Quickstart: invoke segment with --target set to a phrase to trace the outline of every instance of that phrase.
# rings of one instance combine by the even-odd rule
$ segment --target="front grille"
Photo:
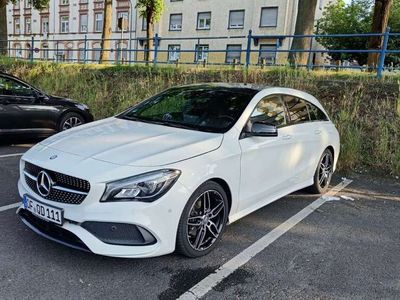
[[[25,175],[25,180],[30,189],[42,197],[48,200],[62,203],[73,204],[81,204],[86,197],[90,189],[90,184],[88,181],[78,178],[53,171],[45,169],[25,161],[25,167],[24,171]],[[41,171],[45,171],[51,178],[53,182],[53,186],[51,187],[50,192],[46,197],[40,194],[37,188],[36,179],[38,175]]]

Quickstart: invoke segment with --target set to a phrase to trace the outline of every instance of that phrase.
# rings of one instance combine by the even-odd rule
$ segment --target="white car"
[[[20,166],[19,194],[22,200],[18,212],[24,223],[37,233],[60,243],[102,255],[120,257],[153,257],[177,251],[190,257],[201,256],[211,251],[220,239],[227,223],[231,223],[288,194],[306,187],[317,193],[326,192],[335,168],[340,149],[338,132],[321,105],[313,96],[297,90],[273,87],[261,89],[247,85],[202,84],[171,88],[131,108],[119,115],[62,132],[39,143],[23,155]]]

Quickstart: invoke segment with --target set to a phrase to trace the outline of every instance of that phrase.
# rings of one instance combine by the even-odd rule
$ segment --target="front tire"
[[[320,159],[316,170],[314,174],[314,181],[313,185],[309,187],[309,192],[316,194],[323,194],[328,190],[330,182],[332,177],[333,171],[333,165],[334,159],[332,151],[329,149],[325,149]]]
[[[59,130],[60,132],[63,131],[79,126],[85,123],[85,120],[82,115],[79,114],[74,112],[69,112],[62,117],[59,124]]]
[[[228,214],[228,203],[227,196],[223,188],[218,184],[212,181],[208,181],[198,188],[189,199],[182,213],[178,227],[176,247],[177,252],[188,257],[199,257],[207,254],[213,250],[221,238],[227,222]]]

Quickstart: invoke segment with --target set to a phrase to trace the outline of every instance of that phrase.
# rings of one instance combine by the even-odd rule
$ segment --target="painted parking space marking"
[[[22,203],[18,202],[16,203],[11,204],[4,206],[0,207],[0,212],[6,211],[10,209],[12,209],[17,207]]]
[[[310,204],[293,216],[278,226],[230,260],[223,265],[213,273],[209,275],[179,297],[180,300],[189,300],[198,299],[204,296],[226,277],[227,277],[240,267],[247,263],[249,260],[262,251],[272,243],[288,231],[329,200],[329,196],[334,196],[352,182],[353,180],[345,179],[326,193]]]
[[[14,154],[10,154],[0,155],[0,158],[5,158],[10,157],[21,156],[25,153],[12,153]]]

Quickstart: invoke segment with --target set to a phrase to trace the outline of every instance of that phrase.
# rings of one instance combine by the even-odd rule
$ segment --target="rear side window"
[[[310,103],[308,103],[308,107],[311,121],[328,121],[328,119],[324,112],[320,109],[314,105]]]
[[[0,77],[0,95],[17,96],[34,96],[34,93],[32,89],[31,89],[27,86],[23,84],[6,77]]]
[[[286,120],[284,104],[280,96],[271,96],[261,100],[257,105],[252,114],[250,118],[252,122],[261,122],[266,123],[277,126],[277,127],[282,126],[286,124]]]
[[[295,124],[302,123],[310,121],[310,119],[309,115],[306,101],[303,100],[299,98],[291,96],[284,96],[285,103],[288,109],[291,124]]]

